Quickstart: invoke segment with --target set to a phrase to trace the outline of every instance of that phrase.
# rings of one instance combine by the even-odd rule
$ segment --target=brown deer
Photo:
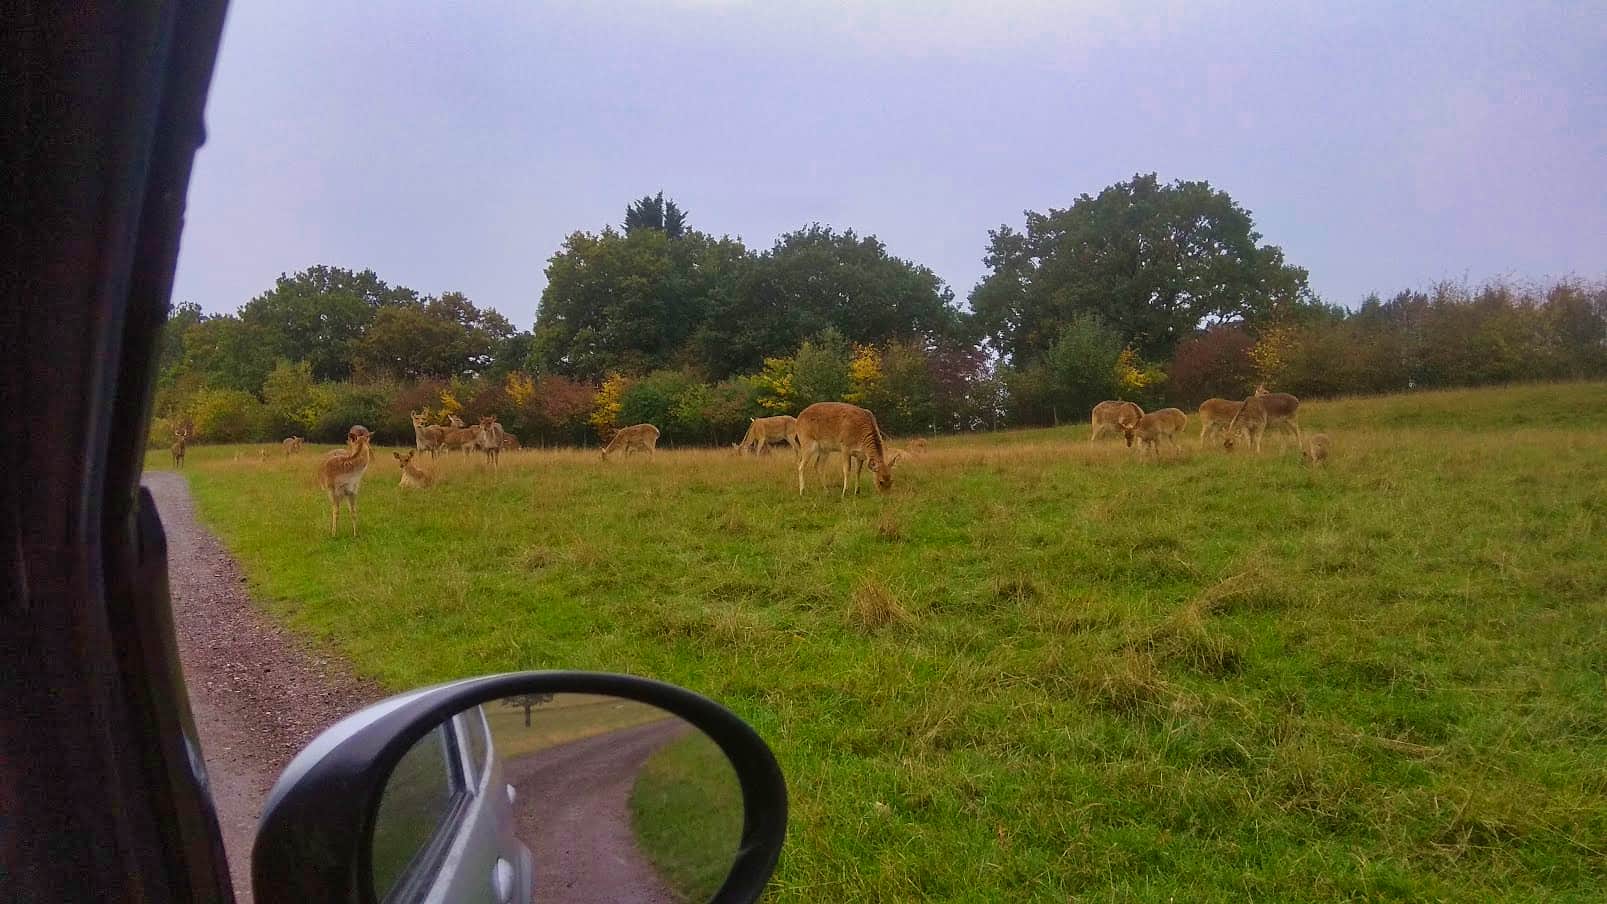
[[[822,402],[809,405],[797,418],[796,433],[802,451],[798,462],[799,493],[804,494],[806,468],[813,466],[825,490],[825,479],[820,467],[822,459],[831,452],[840,452],[844,455],[842,496],[846,496],[851,470],[853,474],[854,490],[858,495],[861,474],[867,462],[874,476],[878,490],[884,492],[892,487],[891,468],[885,460],[881,432],[873,413],[857,406],[840,402]]]
[[[467,458],[470,452],[478,448],[484,429],[479,423],[472,427],[454,427],[446,429],[442,441],[441,448],[448,450],[462,450]]]
[[[1131,448],[1136,438],[1138,443],[1137,450],[1141,456],[1146,450],[1152,451],[1157,459],[1160,457],[1160,444],[1163,439],[1175,450],[1180,450],[1176,437],[1187,425],[1187,414],[1180,409],[1174,408],[1167,408],[1146,414],[1135,423],[1125,429],[1128,444]]]
[[[479,433],[474,442],[474,447],[483,452],[487,460],[493,467],[494,471],[499,469],[499,459],[503,444],[504,432],[494,416],[482,416],[479,421]]]
[[[1259,385],[1252,396],[1244,401],[1239,412],[1229,424],[1223,448],[1230,450],[1235,448],[1237,431],[1242,428],[1256,453],[1261,453],[1262,439],[1267,427],[1275,425],[1281,426],[1293,433],[1297,447],[1304,445],[1296,418],[1300,401],[1289,393],[1269,393],[1263,385]]]
[[[523,448],[521,442],[512,434],[504,431],[502,435],[501,447],[503,451],[519,451]]]
[[[177,428],[175,432],[176,441],[170,448],[173,463],[175,468],[182,468],[187,450],[187,441],[192,436],[187,428]]]
[[[357,496],[362,478],[372,460],[372,452],[370,447],[371,433],[366,427],[355,425],[348,431],[346,448],[329,452],[319,466],[318,483],[325,491],[331,503],[331,536],[338,534],[338,514],[341,500],[345,501],[350,512],[354,538],[358,532]]]
[[[788,444],[797,457],[799,446],[795,431],[796,419],[790,416],[781,415],[771,417],[750,419],[750,426],[742,441],[734,445],[738,453],[749,452],[757,455],[761,450],[768,453],[770,445]]]
[[[294,454],[298,454],[302,449],[305,438],[298,436],[291,436],[281,441],[284,456],[288,457]]]
[[[1309,463],[1315,465],[1322,465],[1326,463],[1330,452],[1330,437],[1324,433],[1319,433],[1312,436],[1302,453],[1302,457]]]
[[[660,431],[653,425],[644,423],[618,429],[602,452],[602,457],[605,461],[611,453],[619,451],[627,455],[632,451],[645,450],[652,459],[656,449],[656,443],[660,436]]]
[[[455,414],[449,414],[447,418],[450,428],[462,429],[466,427],[466,424]]]
[[[429,452],[432,458],[437,457],[444,444],[447,428],[439,425],[428,425],[427,409],[416,412],[410,412],[410,418],[415,430],[415,450]]]
[[[1205,444],[1207,436],[1226,429],[1244,406],[1244,402],[1218,398],[1211,398],[1201,404],[1198,410],[1202,423],[1200,442],[1202,449]]]
[[[1145,414],[1141,407],[1132,402],[1113,400],[1108,400],[1095,405],[1091,418],[1092,430],[1090,438],[1091,443],[1108,430],[1126,434],[1128,446],[1132,445],[1131,427],[1136,424]]]
[[[401,472],[400,487],[422,489],[430,487],[434,481],[433,474],[412,463],[418,449],[401,452],[393,452],[393,456],[400,462]]]

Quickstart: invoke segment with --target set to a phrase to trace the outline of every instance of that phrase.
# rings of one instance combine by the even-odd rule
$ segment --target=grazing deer
[[[1174,408],[1167,408],[1146,414],[1135,423],[1125,429],[1128,445],[1132,447],[1135,437],[1138,442],[1137,450],[1140,455],[1147,449],[1153,452],[1156,458],[1160,458],[1160,444],[1163,439],[1175,450],[1180,450],[1176,437],[1187,425],[1187,414],[1180,409]]]
[[[1261,452],[1262,439],[1267,427],[1275,425],[1282,426],[1293,433],[1297,447],[1304,445],[1296,418],[1300,400],[1288,393],[1269,393],[1262,384],[1256,388],[1255,394],[1244,401],[1239,411],[1229,424],[1224,442],[1224,448],[1230,450],[1235,449],[1237,432],[1242,426],[1256,454]]]
[[[750,419],[750,427],[741,442],[735,445],[736,451],[757,454],[761,451],[768,452],[771,445],[786,443],[791,447],[796,457],[799,451],[799,445],[795,430],[796,418],[789,416],[782,415],[770,417]]]
[[[494,416],[482,416],[479,421],[479,433],[474,442],[474,447],[483,452],[487,460],[493,467],[494,471],[499,469],[499,458],[503,445],[504,432]]]
[[[522,449],[522,443],[512,434],[505,431],[502,434],[501,447],[503,451],[518,451]]]
[[[177,428],[175,432],[176,442],[170,447],[174,468],[182,468],[187,449],[187,442],[191,435],[187,428]]]
[[[428,425],[427,409],[416,412],[410,412],[410,418],[415,430],[415,450],[429,452],[432,458],[437,457],[444,444],[447,428],[437,425]]]
[[[825,490],[825,479],[820,467],[822,459],[831,452],[840,452],[844,455],[842,496],[846,496],[851,469],[853,473],[854,491],[857,496],[864,465],[868,463],[879,491],[886,491],[892,487],[891,468],[885,458],[881,432],[873,413],[857,406],[840,402],[821,402],[810,405],[797,418],[796,433],[801,449],[798,465],[799,493],[804,494],[805,469],[813,465]]]
[[[612,452],[620,451],[627,455],[632,451],[645,450],[652,459],[661,432],[653,425],[643,423],[618,429],[600,455],[605,461]]]
[[[1198,411],[1202,424],[1199,443],[1203,449],[1207,436],[1228,428],[1243,406],[1244,402],[1212,397],[1200,405]]]
[[[1308,463],[1315,465],[1324,465],[1329,457],[1330,447],[1330,437],[1324,433],[1319,433],[1310,437],[1309,442],[1301,454]]]
[[[366,427],[355,425],[348,432],[346,449],[329,452],[320,464],[318,472],[318,484],[326,492],[331,503],[331,536],[338,534],[338,514],[341,500],[345,500],[351,517],[354,538],[358,534],[357,496],[362,478],[372,460],[372,452],[370,447],[371,433]]]
[[[281,441],[284,456],[288,457],[301,451],[303,446],[304,438],[299,436],[291,436]]]
[[[401,469],[400,487],[421,489],[428,488],[434,481],[434,475],[411,462],[419,450],[414,449],[403,452],[393,452],[393,456],[399,461]]]
[[[1108,400],[1095,405],[1091,418],[1092,430],[1090,438],[1091,443],[1108,430],[1126,434],[1128,446],[1132,444],[1131,430],[1145,414],[1141,407],[1132,402],[1113,400]]]

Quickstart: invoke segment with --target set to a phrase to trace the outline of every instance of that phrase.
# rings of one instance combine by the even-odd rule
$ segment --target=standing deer
[[[444,443],[447,428],[437,425],[427,425],[427,409],[416,412],[410,412],[410,418],[415,430],[415,450],[429,452],[432,458],[437,457]]]
[[[479,423],[472,427],[457,427],[449,428],[444,432],[441,447],[447,450],[461,449],[467,458],[471,451],[478,448],[484,429]],[[456,422],[462,424],[461,419]]]
[[[320,487],[324,489],[331,503],[331,537],[338,534],[338,514],[341,500],[345,501],[350,512],[354,537],[358,534],[357,496],[362,478],[372,460],[372,452],[370,446],[371,433],[366,427],[355,425],[347,432],[347,449],[330,451],[319,465],[318,480]]]
[[[1269,393],[1263,385],[1259,385],[1252,396],[1245,400],[1239,412],[1230,423],[1224,443],[1224,448],[1230,450],[1235,447],[1237,431],[1241,426],[1245,431],[1249,442],[1257,454],[1261,452],[1262,439],[1267,427],[1275,425],[1282,426],[1293,433],[1297,447],[1304,446],[1296,418],[1300,400],[1288,393]]]
[[[634,450],[645,450],[652,459],[661,432],[654,425],[644,423],[622,428],[617,431],[602,452],[602,457],[605,461],[612,452],[620,451],[627,455]]]
[[[170,450],[175,468],[182,468],[187,448],[187,442],[191,435],[187,428],[177,428],[175,432],[176,442],[171,446]]]
[[[750,419],[750,426],[745,436],[735,447],[738,453],[768,451],[771,445],[785,443],[791,447],[796,457],[799,451],[799,445],[795,430],[796,419],[790,416],[781,415],[770,417]]]
[[[282,440],[282,446],[285,458],[294,454],[298,454],[302,449],[305,438],[298,436],[292,436]]]
[[[504,432],[494,416],[482,416],[479,421],[479,433],[474,442],[474,446],[484,453],[488,463],[492,464],[494,471],[499,470],[499,458],[503,445]]]
[[[1132,445],[1131,427],[1137,423],[1145,414],[1141,407],[1132,402],[1113,400],[1108,400],[1095,405],[1091,418],[1092,430],[1090,438],[1091,443],[1104,433],[1110,430],[1126,434],[1128,446]]]
[[[825,490],[825,479],[820,467],[823,457],[832,452],[840,452],[844,455],[842,496],[846,496],[851,470],[853,474],[854,490],[858,495],[862,468],[868,463],[879,491],[885,492],[893,486],[891,468],[885,459],[881,433],[874,415],[868,410],[843,402],[821,402],[810,405],[797,417],[796,434],[801,450],[798,466],[799,493],[804,494],[806,468],[813,466]]]
[[[1208,435],[1221,431],[1229,427],[1244,405],[1243,401],[1236,401],[1219,398],[1210,398],[1197,409],[1202,422],[1200,437],[1200,444],[1203,449]]]
[[[1160,456],[1160,444],[1163,439],[1175,450],[1180,450],[1176,437],[1187,426],[1187,414],[1180,409],[1174,408],[1167,408],[1146,414],[1135,423],[1125,429],[1128,445],[1132,446],[1135,438],[1138,442],[1137,451],[1141,456],[1146,450],[1152,451],[1158,460]]]

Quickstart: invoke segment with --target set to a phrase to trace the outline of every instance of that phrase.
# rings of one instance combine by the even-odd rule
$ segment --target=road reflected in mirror
[[[739,779],[719,747],[689,723],[656,707],[615,697],[579,694],[540,694],[503,698],[460,714],[414,745],[391,775],[376,818],[372,856],[375,894],[382,900],[419,900],[439,894],[446,900],[524,901],[539,904],[588,904],[592,902],[703,902],[713,897],[734,864],[744,822]]]

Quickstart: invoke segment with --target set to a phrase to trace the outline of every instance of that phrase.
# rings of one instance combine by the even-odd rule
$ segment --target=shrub
[[[270,416],[262,404],[250,393],[233,389],[208,388],[200,390],[192,397],[185,419],[193,425],[195,440],[212,443],[242,442],[262,438],[271,430]]]

